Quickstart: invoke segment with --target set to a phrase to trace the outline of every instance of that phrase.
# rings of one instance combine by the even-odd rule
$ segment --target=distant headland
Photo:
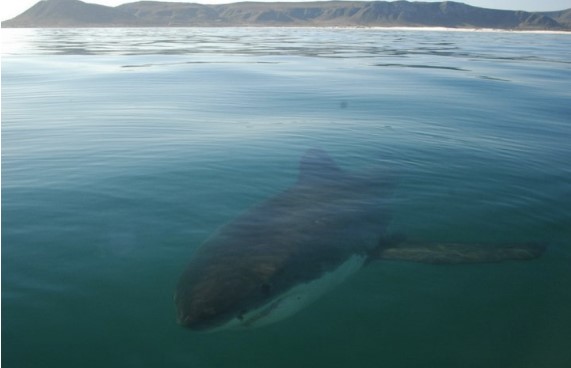
[[[12,19],[2,22],[1,26],[5,28],[110,27],[227,27],[238,26],[261,27],[273,26],[318,27],[417,27],[482,28],[518,30],[552,30],[571,31],[571,9],[551,12],[533,12],[487,9],[450,1],[438,2],[380,1],[269,2],[245,2],[217,5],[207,5],[192,3],[175,3],[151,1],[141,1],[111,7],[87,3],[77,0],[42,0],[23,13]]]

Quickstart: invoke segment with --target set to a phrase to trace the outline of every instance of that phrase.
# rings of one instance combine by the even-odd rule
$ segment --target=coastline
[[[399,31],[421,31],[444,32],[471,32],[494,33],[512,33],[535,34],[562,34],[571,35],[571,30],[537,30],[490,28],[465,28],[443,27],[436,27],[386,26],[322,26],[300,25],[284,26],[248,25],[231,25],[227,26],[134,26],[96,26],[70,27],[66,26],[56,27],[0,27],[0,30],[37,30],[44,29],[48,30],[53,29],[233,29],[231,28],[240,29],[254,29],[258,28],[263,29],[315,29],[374,30]]]

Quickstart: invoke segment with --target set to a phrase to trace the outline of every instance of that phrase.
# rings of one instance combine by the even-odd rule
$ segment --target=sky
[[[571,8],[571,0],[454,0],[458,2],[463,2],[470,5],[487,8],[516,10],[535,11],[541,11],[562,10]],[[0,6],[0,19],[5,20],[10,19],[20,14],[38,2],[38,0],[2,0]],[[138,0],[82,0],[85,2],[99,4],[109,6],[116,6],[125,3],[134,2]],[[172,2],[190,2],[206,4],[215,4],[236,2],[244,0],[168,0]],[[420,0],[423,1],[443,1],[441,0]],[[258,1],[274,1],[272,0],[255,0]],[[289,0],[279,0],[283,2]],[[293,0],[296,1],[304,1],[302,0]]]

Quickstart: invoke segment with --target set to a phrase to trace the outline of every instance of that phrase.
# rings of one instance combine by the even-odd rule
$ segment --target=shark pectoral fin
[[[439,264],[487,263],[509,260],[528,260],[537,258],[542,255],[546,248],[545,244],[535,243],[517,243],[494,246],[479,244],[437,243],[430,244],[408,243],[405,242],[395,247],[382,248],[377,255],[380,260],[392,260]]]

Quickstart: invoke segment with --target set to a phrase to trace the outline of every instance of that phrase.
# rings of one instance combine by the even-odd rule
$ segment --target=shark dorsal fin
[[[302,158],[301,157],[299,171],[299,183],[304,185],[326,183],[336,183],[344,177],[343,171],[339,168],[332,158],[322,149],[308,149]]]

